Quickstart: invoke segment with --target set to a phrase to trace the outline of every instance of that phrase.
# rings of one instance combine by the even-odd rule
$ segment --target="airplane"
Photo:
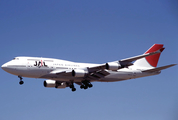
[[[20,79],[19,85],[20,84],[21,86],[24,82],[22,77],[37,78],[38,78],[48,79],[43,82],[44,86],[44,87],[53,88],[63,88],[70,87],[72,91],[76,91],[76,89],[74,85],[74,83],[80,85],[81,90],[82,89],[87,89],[92,87],[94,86],[90,83],[93,82],[114,82],[132,79],[149,76],[160,74],[162,69],[163,70],[176,65],[177,64],[173,64],[160,67],[157,67],[158,62],[161,52],[165,49],[162,44],[155,44],[150,48],[143,54],[136,56],[111,62],[109,62],[102,64],[98,64],[84,63],[74,62],[58,59],[49,58],[35,57],[16,57],[12,60],[2,65],[1,68],[5,71],[11,74],[18,76]]]

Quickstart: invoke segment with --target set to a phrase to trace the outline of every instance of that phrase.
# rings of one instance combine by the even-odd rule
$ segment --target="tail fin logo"
[[[155,67],[157,67],[158,61],[161,53],[156,54],[151,56],[146,57],[147,62],[152,66]],[[163,44],[154,44],[150,49],[145,52],[145,54],[148,53],[154,52],[160,50],[161,52],[166,48],[163,48]]]

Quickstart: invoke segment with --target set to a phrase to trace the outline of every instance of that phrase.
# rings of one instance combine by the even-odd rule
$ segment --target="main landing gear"
[[[20,76],[18,76],[20,79],[19,85],[20,83],[20,85],[24,84],[24,81],[21,80],[24,79]]]
[[[81,86],[80,87],[81,89],[85,89],[93,87],[93,86],[89,81],[85,80],[86,81],[83,81]]]
[[[73,81],[70,86],[69,86],[73,92],[77,90],[76,89],[74,86]]]
[[[93,86],[89,81],[85,80],[86,81],[82,81],[82,85],[79,87],[82,89],[87,89],[93,87]],[[73,92],[76,91],[76,87],[75,89],[74,85],[72,81],[69,85],[69,86]]]

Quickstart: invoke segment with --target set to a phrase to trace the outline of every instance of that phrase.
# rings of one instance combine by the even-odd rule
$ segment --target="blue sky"
[[[0,3],[0,57],[1,55],[0,63],[1,65],[17,56],[30,56],[55,58],[79,62],[96,63],[103,63],[130,57],[144,53],[149,47],[156,43],[165,44],[165,49],[160,58],[158,66],[161,66],[174,63],[178,63],[178,52],[177,48],[178,42],[178,4],[177,0],[151,0],[147,1],[139,0],[119,0],[87,0],[89,1],[81,0],[52,0],[25,0],[27,1],[19,0],[1,0]],[[21,86],[18,84],[19,80],[16,76],[7,73],[1,69],[0,72],[1,79],[0,96],[0,120],[6,120],[10,119],[19,120],[32,120],[47,120],[51,119],[56,120],[60,119],[65,120],[96,120],[100,119],[105,120],[111,119],[116,120],[120,119],[125,120],[178,120],[178,87],[177,66],[162,71],[160,75],[112,83],[93,83],[94,87],[92,89],[82,90],[76,85],[77,91],[72,93],[69,88],[63,89],[52,89],[43,87],[43,79],[24,78],[25,84]]]

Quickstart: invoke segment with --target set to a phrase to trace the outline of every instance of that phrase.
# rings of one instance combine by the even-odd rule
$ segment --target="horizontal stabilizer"
[[[160,71],[164,69],[166,69],[173,66],[178,65],[176,64],[172,64],[170,65],[164,66],[151,69],[142,71],[143,72],[155,72]]]

